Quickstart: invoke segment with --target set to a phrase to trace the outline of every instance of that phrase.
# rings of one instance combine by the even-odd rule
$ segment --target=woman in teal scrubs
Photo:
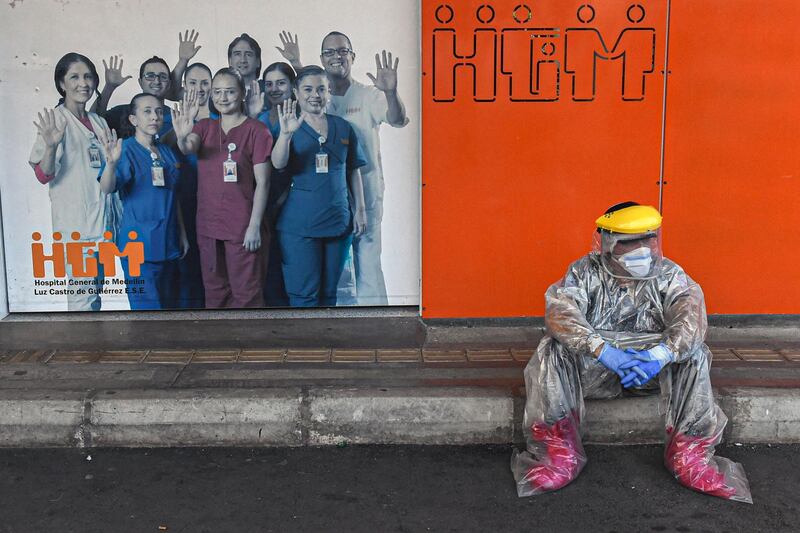
[[[264,296],[266,305],[272,307],[285,307],[290,304],[286,293],[282,267],[282,256],[275,226],[279,213],[287,194],[291,179],[286,172],[277,170],[272,173],[269,195],[267,202],[267,221],[270,225],[270,231],[276,237],[270,240],[269,249],[269,257],[264,288]],[[266,104],[266,109],[258,115],[258,119],[268,127],[274,139],[277,139],[280,133],[280,123],[278,115],[278,108],[287,100],[293,98],[293,90],[296,74],[294,70],[289,64],[282,62],[277,62],[269,65],[264,71],[262,81],[264,88],[263,98]]]
[[[286,289],[291,307],[335,306],[337,286],[354,234],[361,234],[367,228],[363,189],[359,168],[366,164],[355,132],[346,120],[325,113],[329,91],[327,76],[321,67],[309,66],[298,72],[294,89],[296,101],[286,100],[279,109],[280,133],[273,150],[272,161],[276,169],[285,169],[292,178],[289,194],[279,217],[277,227],[283,259],[283,269]],[[299,104],[300,114],[295,113]]]
[[[259,114],[257,118],[267,126],[273,136],[273,139],[277,139],[280,132],[280,123],[278,113],[278,107],[282,105],[284,101],[294,98],[293,93],[293,89],[296,78],[296,74],[293,68],[289,64],[282,62],[277,62],[269,65],[264,71],[262,79],[264,99],[266,109]]]

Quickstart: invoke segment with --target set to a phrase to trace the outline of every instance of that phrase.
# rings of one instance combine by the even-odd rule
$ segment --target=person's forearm
[[[160,142],[169,146],[174,149],[177,149],[177,137],[174,129],[172,129],[164,135],[159,138]]]
[[[199,143],[196,137],[191,134],[181,135],[176,133],[177,138],[176,143],[178,148],[184,155],[188,155],[193,154],[197,152],[199,148]]]
[[[290,151],[290,145],[293,134],[287,134],[281,131],[276,142],[275,143],[272,150],[271,157],[273,167],[278,170],[285,168],[288,163]]]
[[[602,342],[604,343],[597,345],[597,348],[592,352],[593,358],[598,359],[599,358],[606,344],[606,342]]]
[[[46,147],[42,158],[40,162],[38,163],[41,170],[45,175],[53,175],[55,172],[55,158],[57,150],[57,145],[53,146],[48,146]]]
[[[581,354],[590,353],[598,357],[604,341],[587,318],[590,297],[585,288],[583,281],[587,275],[585,262],[579,261],[570,266],[564,278],[553,284],[548,288],[545,294],[545,331],[574,354]]]
[[[92,111],[102,116],[104,116],[107,111],[108,107],[111,97],[115,90],[116,90],[117,86],[111,85],[107,83],[104,87],[100,95],[96,100],[92,107]]]
[[[665,329],[664,334],[664,343],[674,355],[677,362],[681,362],[691,357],[698,348],[703,344],[707,331],[708,324],[703,292],[699,285],[681,272],[672,281],[667,289],[669,304],[665,305],[664,312]]]
[[[179,230],[179,234],[182,241],[186,240],[187,236],[184,219],[180,204],[177,200],[175,201],[176,205],[177,215]]]
[[[171,73],[171,84],[169,89],[163,98],[170,100],[175,101],[182,99],[182,81],[183,75],[188,64],[188,59],[179,59]]]
[[[252,95],[248,95],[248,97],[246,101],[247,115],[250,118],[257,119],[262,112],[263,111],[264,101],[262,97],[263,93],[258,93],[258,96],[255,97],[251,103]]]
[[[387,119],[390,124],[395,125],[404,125],[406,121],[406,113],[404,105],[400,99],[396,90],[394,91],[389,91],[385,92],[388,106]]]
[[[254,170],[256,175],[256,187],[254,193],[253,204],[249,224],[250,227],[257,227],[261,225],[265,213],[270,184],[270,167],[269,163],[264,163],[255,166]]]
[[[363,210],[365,209],[365,200],[364,195],[363,182],[360,171],[359,169],[355,169],[350,174],[348,178],[348,183],[350,187],[350,191],[355,205],[354,206],[356,211]]]
[[[102,192],[106,194],[110,194],[114,192],[116,188],[116,162],[107,161],[99,183]]]

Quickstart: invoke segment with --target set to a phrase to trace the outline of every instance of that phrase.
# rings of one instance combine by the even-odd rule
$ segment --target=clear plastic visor
[[[660,229],[638,234],[630,234],[614,233],[603,230],[594,233],[593,252],[599,254],[602,264],[612,276],[625,279],[650,279],[656,276],[660,270],[663,260],[661,233]]]

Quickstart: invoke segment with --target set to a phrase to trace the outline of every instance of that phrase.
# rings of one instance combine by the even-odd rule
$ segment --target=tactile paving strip
[[[791,361],[800,362],[800,349],[788,349],[786,350],[780,350],[781,354],[787,359]]]
[[[745,361],[769,362],[770,361],[785,361],[786,359],[778,352],[773,350],[759,349],[734,349],[732,351]]]
[[[466,354],[467,358],[470,362],[510,362],[514,360],[512,357],[510,350],[493,349],[495,350],[467,350]]]
[[[735,352],[728,348],[711,348],[712,357],[713,361],[741,361],[741,359]]]
[[[149,363],[178,364],[188,364],[191,360],[195,350],[151,350],[148,353],[144,362]]]
[[[396,350],[377,350],[377,361],[380,363],[416,363],[421,361],[421,351],[418,349],[400,349]]]
[[[239,350],[196,350],[193,358],[192,359],[192,363],[235,363],[239,355]]]
[[[118,351],[108,351],[100,353],[99,362],[102,363],[125,363],[134,364],[143,362],[149,350],[120,350]]]
[[[335,363],[374,363],[376,360],[376,350],[360,350],[334,349],[332,356],[332,361]]]
[[[253,350],[242,350],[239,355],[238,362],[243,363],[279,363],[285,361],[286,350],[279,349],[281,350],[270,349],[260,350],[255,349]]]
[[[5,361],[9,363],[46,363],[55,354],[55,350],[19,350],[9,356]]]
[[[48,361],[50,363],[92,363],[97,362],[100,358],[100,352],[78,351],[67,351],[57,350],[54,354]]]
[[[31,363],[56,364],[121,363],[134,364],[193,364],[214,363],[223,364],[252,363],[291,363],[342,364],[349,363],[372,364],[400,363],[449,364],[454,363],[484,365],[491,363],[499,363],[523,366],[535,355],[535,349],[509,349],[505,348],[489,349],[366,349],[322,348],[302,349],[194,349],[104,350],[91,351],[75,350],[10,350],[0,351],[0,364]],[[713,362],[766,363],[800,363],[800,348],[771,349],[720,347],[711,347]]]
[[[331,354],[331,349],[291,349],[286,351],[286,362],[295,363],[325,363],[330,362]]]
[[[466,362],[466,354],[464,350],[437,350],[433,349],[431,350],[426,349],[421,351],[424,363],[457,363]]]

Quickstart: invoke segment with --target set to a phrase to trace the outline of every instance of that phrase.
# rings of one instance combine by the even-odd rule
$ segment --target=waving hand
[[[368,72],[367,75],[378,89],[384,92],[396,92],[398,83],[397,78],[397,70],[399,61],[398,57],[393,59],[392,53],[383,49],[382,54],[376,54],[375,56],[377,71],[375,76]]]

